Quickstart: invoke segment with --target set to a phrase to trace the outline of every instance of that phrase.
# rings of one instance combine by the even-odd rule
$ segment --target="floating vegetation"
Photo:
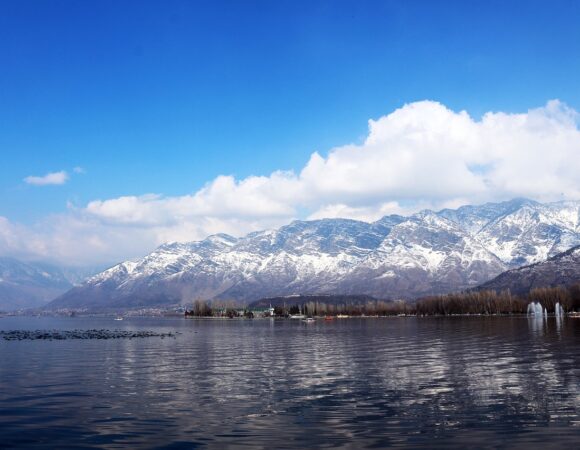
[[[81,340],[98,339],[102,340],[113,339],[126,339],[141,338],[158,337],[162,338],[169,337],[174,337],[179,333],[160,333],[152,331],[135,331],[119,330],[93,329],[81,330],[77,329],[75,330],[20,330],[0,331],[0,338],[10,341],[33,340]]]

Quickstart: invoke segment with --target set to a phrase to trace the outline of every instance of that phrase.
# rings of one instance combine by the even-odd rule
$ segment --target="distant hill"
[[[0,257],[0,311],[12,311],[42,307],[55,298],[68,291],[75,285],[81,282],[89,276],[103,270],[91,267],[60,267],[50,264],[38,262],[26,262],[10,257]]]
[[[5,311],[24,309],[42,306],[72,287],[71,283],[60,269],[44,264],[22,262],[13,258],[0,257],[0,310]]]
[[[514,294],[526,294],[532,289],[537,288],[563,286],[570,286],[580,282],[580,246],[576,246],[564,252],[558,254],[544,261],[504,272],[495,278],[479,286],[476,290],[494,290],[499,291],[508,289]]]
[[[274,307],[293,306],[302,306],[310,302],[314,302],[323,303],[329,305],[364,305],[368,303],[373,303],[378,301],[375,297],[364,295],[294,295],[290,296],[283,296],[260,299],[249,304],[249,308],[266,308],[270,306]]]

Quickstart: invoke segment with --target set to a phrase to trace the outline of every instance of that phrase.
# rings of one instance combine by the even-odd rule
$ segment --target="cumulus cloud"
[[[52,172],[47,174],[43,176],[28,176],[24,178],[24,182],[28,184],[39,186],[52,185],[62,185],[66,183],[69,177],[66,171],[61,171],[57,172]]]
[[[241,235],[254,230],[279,226],[295,218],[345,217],[363,220],[375,220],[387,214],[407,214],[426,208],[456,207],[462,204],[504,200],[516,197],[527,197],[543,201],[580,198],[580,145],[579,114],[558,100],[552,100],[543,107],[520,113],[489,112],[477,120],[464,111],[456,112],[437,102],[424,101],[408,104],[376,120],[370,120],[368,135],[360,145],[351,144],[332,149],[325,155],[314,152],[299,172],[278,171],[266,176],[253,176],[238,180],[231,176],[219,176],[194,193],[169,198],[157,193],[90,201],[86,206],[71,209],[44,227],[55,232],[37,240],[38,244],[59,241],[47,251],[60,253],[64,259],[74,257],[58,249],[72,246],[80,240],[92,246],[86,252],[123,258],[139,252],[144,253],[161,242],[195,240],[217,232]]]
[[[151,230],[136,230],[104,226],[100,221],[74,213],[69,213],[50,216],[33,225],[25,225],[12,222],[8,218],[0,216],[0,255],[7,255],[26,260],[40,260],[74,266],[88,266],[109,264],[144,254],[149,249],[156,244]]]
[[[298,188],[295,177],[290,173],[277,172],[267,177],[249,177],[238,182],[232,176],[220,176],[194,194],[176,197],[164,197],[154,194],[148,194],[140,196],[127,196],[103,201],[99,200],[90,202],[85,208],[86,212],[111,223],[129,224],[150,226],[175,224],[188,219],[204,217],[223,218],[248,218],[253,219],[292,216],[295,212],[294,205],[297,198],[293,196],[293,190]]]
[[[309,191],[318,198],[357,204],[378,205],[386,201],[420,203],[427,202],[435,206],[459,199],[469,202],[504,199],[516,196],[526,196],[545,200],[561,198],[562,194],[570,198],[578,198],[580,193],[577,175],[580,164],[580,133],[577,126],[578,114],[557,101],[549,102],[545,107],[522,114],[488,113],[479,121],[473,119],[465,112],[454,112],[438,103],[425,101],[407,105],[382,118],[369,122],[369,134],[363,145],[352,145],[332,150],[325,159],[315,153],[300,174],[301,180],[309,185]]]
[[[543,107],[519,114],[487,113],[478,121],[464,111],[455,112],[436,102],[425,101],[409,104],[377,120],[369,120],[369,134],[361,145],[348,145],[332,149],[325,157],[315,152],[299,173],[278,171],[268,176],[253,177],[237,180],[230,176],[220,176],[194,194],[169,198],[156,195],[117,198],[89,203],[85,212],[111,222],[150,225],[168,224],[201,217],[259,219],[263,218],[304,216],[317,218],[343,216],[370,220],[391,212],[408,212],[426,207],[439,207],[524,196],[544,200],[556,200],[564,198],[580,199],[580,184],[577,177],[580,167],[580,135],[577,112],[555,99]]]
[[[391,201],[380,204],[369,206],[353,207],[343,203],[328,204],[323,206],[308,216],[308,220],[314,220],[328,218],[348,218],[356,220],[367,221],[376,220],[387,215],[397,214],[398,215],[407,215],[417,210],[416,205],[410,208],[402,207],[397,201]]]

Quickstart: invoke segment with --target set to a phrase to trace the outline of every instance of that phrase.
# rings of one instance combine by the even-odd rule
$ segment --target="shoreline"
[[[300,322],[306,319],[313,319],[316,321],[330,322],[357,319],[395,319],[418,318],[449,318],[458,317],[462,318],[469,317],[493,317],[516,318],[542,319],[563,317],[572,318],[580,318],[580,313],[576,312],[565,313],[562,317],[553,313],[540,317],[522,313],[504,314],[500,313],[488,314],[411,314],[389,315],[350,315],[341,317],[333,316],[310,316],[302,318],[282,317],[226,317],[228,316],[207,317],[187,316],[172,314],[126,314],[120,312],[115,314],[109,313],[92,313],[68,315],[66,314],[11,314],[11,313],[0,315],[0,319],[5,318],[21,317],[34,318],[43,318],[47,317],[69,319],[78,319],[95,318],[110,319],[114,320],[120,317],[124,320],[145,318],[168,319],[176,319],[210,321],[214,320],[233,321],[251,321],[258,320],[283,321]]]

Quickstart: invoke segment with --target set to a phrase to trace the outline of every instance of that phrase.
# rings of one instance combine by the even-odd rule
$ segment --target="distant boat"
[[[348,318],[349,317],[348,315],[340,314],[336,316],[336,317],[340,319],[344,318]]]
[[[307,323],[311,323],[315,322],[315,319],[311,317],[310,317],[303,319],[303,322]]]
[[[118,316],[119,317],[117,317],[113,320],[117,321],[121,321],[124,320],[123,317]]]

